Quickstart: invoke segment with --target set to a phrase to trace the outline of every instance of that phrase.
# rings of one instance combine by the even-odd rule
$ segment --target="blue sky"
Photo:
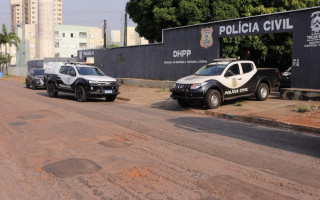
[[[63,0],[63,24],[68,25],[73,25],[96,26],[102,28],[103,26],[103,20],[106,19],[107,21],[108,29],[120,29],[124,24],[125,5],[130,0],[91,0],[87,1],[79,0]],[[0,24],[6,24],[9,28],[10,24],[10,0],[0,0]],[[134,26],[134,24],[130,19],[128,26]]]

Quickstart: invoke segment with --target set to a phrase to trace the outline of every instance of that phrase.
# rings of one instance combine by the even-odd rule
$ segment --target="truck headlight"
[[[89,84],[97,84],[97,81],[89,81]]]
[[[195,90],[201,88],[202,86],[202,84],[200,83],[196,84],[192,84],[190,88],[191,90]]]
[[[200,88],[208,83],[209,82],[203,82],[205,83],[200,83],[192,84],[190,88],[191,90],[195,90]]]

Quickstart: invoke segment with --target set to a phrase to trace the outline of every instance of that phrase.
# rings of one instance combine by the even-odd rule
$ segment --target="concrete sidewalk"
[[[218,117],[232,119],[246,122],[263,124],[270,126],[281,127],[298,130],[320,133],[320,101],[302,101],[284,100],[280,99],[280,95],[279,92],[273,92],[267,101],[258,101],[254,98],[249,98],[238,100],[224,102],[218,109],[207,110],[199,105],[192,106],[191,108],[183,108],[178,105],[177,102],[170,98],[171,93],[167,90],[163,89],[149,88],[123,85],[119,88],[121,93],[118,97],[118,100],[138,105],[148,106],[159,109],[175,111],[187,111],[194,112],[205,115],[210,115]],[[296,110],[302,106],[308,106],[309,110],[308,112],[300,113]]]

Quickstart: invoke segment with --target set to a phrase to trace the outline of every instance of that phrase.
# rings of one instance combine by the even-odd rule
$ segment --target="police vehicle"
[[[178,101],[179,104],[184,107],[189,105],[191,101],[199,101],[205,104],[209,108],[211,109],[219,107],[224,100],[233,99],[254,94],[258,100],[263,101],[267,99],[272,88],[279,86],[280,74],[278,69],[270,68],[261,68],[257,69],[255,64],[251,61],[232,59],[216,59],[214,62],[206,65],[201,68],[193,75],[182,78],[177,81],[172,90],[172,98]]]
[[[50,97],[57,97],[59,92],[68,93],[74,94],[75,98],[80,102],[85,102],[88,98],[93,97],[104,98],[108,101],[114,101],[119,93],[119,86],[114,78],[105,75],[101,70],[96,67],[83,64],[79,63],[68,63],[60,65],[52,65],[45,68],[45,76],[44,80],[47,87],[47,92]]]

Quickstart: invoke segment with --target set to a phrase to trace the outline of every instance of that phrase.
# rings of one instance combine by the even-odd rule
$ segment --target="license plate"
[[[111,90],[105,90],[106,95],[107,94],[110,94],[114,92]]]

